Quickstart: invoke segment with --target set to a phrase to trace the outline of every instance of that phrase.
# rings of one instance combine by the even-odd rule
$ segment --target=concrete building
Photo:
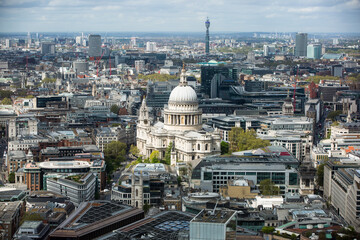
[[[190,240],[213,240],[228,239],[235,238],[236,234],[236,211],[226,210],[219,210],[213,209],[215,210],[204,209],[190,221]]]
[[[56,50],[55,45],[55,43],[47,42],[42,42],[41,45],[41,54],[55,54]]]
[[[135,63],[135,69],[137,73],[143,72],[145,69],[145,61],[143,60],[136,60]]]
[[[88,54],[91,60],[92,57],[93,59],[100,58],[102,54],[101,43],[101,36],[99,35],[89,35],[89,49]]]
[[[72,202],[77,206],[82,202],[90,201],[95,199],[95,193],[98,191],[97,186],[97,180],[94,174],[89,172],[85,174],[71,175],[67,176],[63,178],[47,178],[47,190],[51,192],[58,193],[65,196],[69,197]]]
[[[18,137],[22,136],[37,135],[38,133],[38,125],[37,127],[39,120],[34,117],[24,117],[20,116],[10,120],[8,124],[8,135],[9,139],[14,140]]]
[[[24,167],[24,166],[27,162],[27,157],[24,151],[9,151],[7,155],[7,164],[8,172],[15,172],[19,169]]]
[[[157,49],[156,42],[146,42],[146,51],[149,52],[153,52],[157,51]]]
[[[28,189],[32,191],[47,190],[47,183],[46,179],[51,178],[55,175],[59,175],[65,176],[77,174],[82,174],[90,172],[96,175],[100,189],[104,189],[106,184],[106,175],[105,170],[106,166],[105,161],[101,160],[95,160],[90,163],[90,159],[86,160],[82,159],[81,161],[52,161],[36,163],[34,162],[26,164],[24,168],[25,180]]]
[[[50,228],[49,224],[45,224],[41,221],[25,221],[19,228],[14,236],[15,239],[21,239],[26,238],[24,239],[41,240],[45,240],[50,232]]]
[[[322,45],[320,44],[309,44],[307,47],[307,58],[316,59],[320,59],[322,55]]]
[[[240,178],[236,179],[228,180],[228,184],[225,186],[220,187],[219,191],[222,197],[226,198],[235,199],[240,199],[255,198],[259,193],[259,191],[256,186],[252,181],[243,178]]]
[[[307,55],[307,42],[308,34],[306,33],[298,33],[296,34],[295,51],[295,56],[298,57],[306,57]]]
[[[348,224],[354,227],[356,231],[360,231],[360,219],[359,221],[360,213],[360,204],[358,200],[360,197],[360,170],[357,168],[339,168],[336,170],[334,170],[330,181],[331,185],[331,191],[330,200],[332,205],[336,210],[339,215],[343,217]]]
[[[299,193],[299,172],[298,174],[299,161],[284,148],[282,147],[269,146],[265,148],[234,153],[230,156],[210,156],[203,158],[201,162],[193,169],[191,181],[191,186],[205,191],[214,192],[219,192],[221,187],[228,185],[228,181],[241,177],[252,182],[257,185],[263,180],[267,179],[271,179],[280,190],[280,194],[283,195],[288,192],[295,193]]]
[[[84,61],[74,61],[73,64],[73,69],[76,73],[77,75],[82,74],[87,74],[89,69],[89,63]]]
[[[17,201],[13,202],[0,202],[0,236],[2,236],[2,239],[7,240],[12,240],[15,233],[19,226],[21,216],[22,216],[25,209],[24,208],[23,201]]]

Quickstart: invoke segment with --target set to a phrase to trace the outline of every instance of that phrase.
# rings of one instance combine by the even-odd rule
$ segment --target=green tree
[[[140,152],[138,148],[136,147],[138,146],[132,145],[131,144],[129,152],[134,156],[138,156]]]
[[[224,141],[222,141],[221,144],[221,155],[228,154],[229,152],[229,143]]]
[[[173,144],[171,141],[170,143],[166,150],[164,160],[165,164],[170,165],[171,163],[171,153]]]
[[[26,97],[27,99],[31,99],[35,97],[32,95],[27,95]]]
[[[317,167],[317,185],[323,187],[324,181],[324,168],[326,164],[327,161],[326,161],[322,163]]]
[[[159,81],[166,81],[174,79],[178,79],[178,76],[174,75],[164,74],[155,73],[155,74],[144,75],[140,74],[138,75],[138,79],[144,80]]]
[[[151,163],[157,163],[161,162],[159,160],[159,151],[156,150],[151,153],[149,158],[150,158]]]
[[[280,190],[278,186],[276,186],[274,182],[271,181],[271,179],[265,179],[260,182],[259,186],[261,194],[266,195],[264,196],[273,195],[279,195]]]
[[[5,98],[11,98],[11,97],[14,93],[12,91],[6,90],[0,90],[0,99]]]
[[[117,105],[115,105],[115,104],[111,106],[110,111],[114,113],[114,114],[118,114],[120,109]]]
[[[262,232],[266,234],[270,234],[274,232],[275,230],[275,228],[273,227],[265,226],[261,229],[261,233]]]
[[[330,120],[335,121],[337,116],[338,116],[343,113],[342,112],[341,110],[337,110],[339,111],[334,111],[330,112],[327,116],[327,118],[332,119]]]
[[[151,204],[150,206],[147,202],[143,205],[143,210],[146,215],[151,207]]]
[[[9,172],[8,181],[11,183],[15,183],[15,174],[16,173],[12,172],[10,174]]]
[[[243,129],[238,127],[233,127],[235,128],[232,128],[229,134],[230,147],[230,151],[232,152],[249,150],[259,148],[265,147],[270,145],[270,142],[267,140],[263,140],[257,137],[255,130],[251,129],[251,130],[244,131]]]
[[[319,84],[321,80],[337,80],[341,79],[339,77],[329,76],[311,76],[306,79],[307,82],[311,82],[314,81],[314,83]]]
[[[1,101],[1,105],[12,105],[12,103],[11,99],[7,98],[5,98]]]
[[[56,81],[56,79],[54,78],[49,78],[47,77],[43,79],[42,82],[45,83],[55,83]]]
[[[112,142],[106,145],[104,152],[105,159],[107,166],[107,172],[110,173],[115,169],[119,167],[124,160],[125,162],[126,156],[126,151],[127,147],[125,143],[118,141],[112,141]]]

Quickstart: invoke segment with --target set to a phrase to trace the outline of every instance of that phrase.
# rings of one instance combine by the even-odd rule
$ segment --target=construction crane
[[[97,64],[97,76],[98,78],[99,68],[99,64],[105,52],[106,51],[103,51],[101,57],[96,61],[95,62],[96,66]]]

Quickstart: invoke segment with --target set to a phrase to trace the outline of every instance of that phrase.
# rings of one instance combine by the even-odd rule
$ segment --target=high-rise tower
[[[206,34],[205,43],[206,41],[205,52],[207,56],[209,53],[209,32],[210,22],[208,18],[207,19],[205,23],[206,29]]]

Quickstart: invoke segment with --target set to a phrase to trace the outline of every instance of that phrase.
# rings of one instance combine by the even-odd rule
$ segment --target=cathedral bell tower
[[[148,107],[147,108],[145,97],[144,97],[140,108],[139,111],[140,111],[139,114],[139,124],[145,126],[150,126],[149,116]]]

